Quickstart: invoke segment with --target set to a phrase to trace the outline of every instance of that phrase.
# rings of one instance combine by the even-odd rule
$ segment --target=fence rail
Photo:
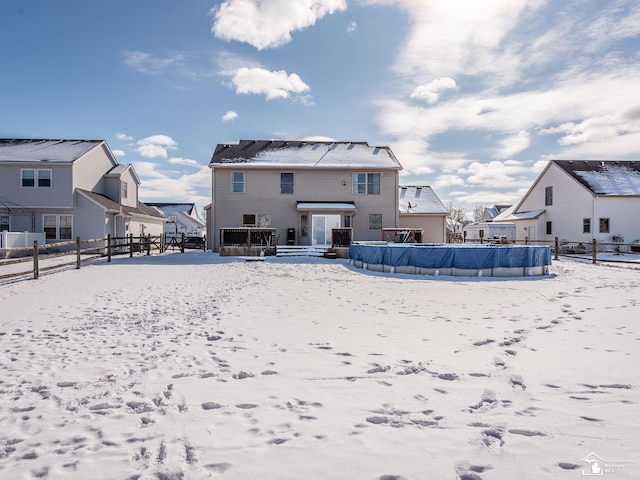
[[[45,244],[41,244],[36,240],[32,241],[34,246],[11,249],[12,254],[22,255],[22,257],[0,261],[0,280],[32,275],[37,280],[42,272],[74,266],[79,270],[83,263],[107,256],[107,261],[111,262],[112,256],[126,254],[132,257],[135,252],[150,255],[152,250],[165,251],[165,243],[163,237],[142,236],[112,237],[110,235],[105,238],[89,239],[81,240],[79,236],[73,241],[68,241]],[[20,264],[24,264],[25,268],[15,267]]]

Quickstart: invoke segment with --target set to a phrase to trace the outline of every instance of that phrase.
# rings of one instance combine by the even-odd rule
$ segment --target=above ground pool
[[[397,273],[407,273],[427,275],[470,276],[492,276],[499,277],[548,275],[551,262],[551,246],[507,245],[468,245],[446,244],[396,244],[378,245],[352,244],[349,249],[349,256],[354,266],[370,270]]]

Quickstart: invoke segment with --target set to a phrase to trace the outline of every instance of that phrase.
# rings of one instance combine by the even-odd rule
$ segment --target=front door
[[[341,227],[341,215],[321,215],[314,214],[312,217],[312,245],[331,245],[332,241],[332,229]]]

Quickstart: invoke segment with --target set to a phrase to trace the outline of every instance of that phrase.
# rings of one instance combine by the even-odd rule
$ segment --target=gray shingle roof
[[[591,160],[551,160],[555,164],[596,195],[609,195],[640,196],[640,161],[613,161]]]
[[[66,163],[72,162],[103,142],[102,140],[65,140],[43,139],[12,139],[2,138],[0,141],[0,162],[29,162],[46,161]]]
[[[389,147],[385,146],[373,147],[364,142],[337,142],[240,140],[239,144],[218,144],[211,159],[210,165],[240,164],[265,167],[312,168],[368,168],[401,169],[402,167]]]

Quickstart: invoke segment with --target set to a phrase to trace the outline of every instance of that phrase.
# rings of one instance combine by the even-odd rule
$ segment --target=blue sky
[[[640,159],[640,3],[635,0],[270,0],[111,0],[105,3],[76,0],[8,0],[0,17],[0,137],[105,139],[121,163],[133,163],[142,180],[140,196],[143,201],[192,201],[202,206],[210,202],[210,172],[207,166],[216,144],[248,139],[330,139],[390,146],[404,167],[401,184],[432,186],[444,203],[471,211],[476,205],[516,204],[550,159]]]

